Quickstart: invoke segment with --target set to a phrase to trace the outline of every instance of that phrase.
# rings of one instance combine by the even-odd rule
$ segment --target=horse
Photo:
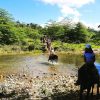
[[[92,88],[92,96],[93,94],[93,89],[95,84],[97,84],[97,94],[99,94],[99,76],[100,78],[98,71],[93,63],[86,63],[81,67],[80,68],[78,71],[78,76],[77,85],[80,85],[80,93],[79,100],[82,100],[83,98],[83,92],[86,88],[87,90],[86,100],[90,99],[89,98],[89,96],[91,88]]]
[[[56,62],[58,62],[58,56],[55,54],[50,54],[48,60],[49,62],[50,60],[53,64],[54,60]]]

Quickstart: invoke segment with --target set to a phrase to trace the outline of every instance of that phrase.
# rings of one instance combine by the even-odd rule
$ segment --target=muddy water
[[[41,76],[44,72],[44,74],[61,73],[66,73],[64,74],[68,73],[67,74],[73,71],[73,72],[78,69],[76,68],[79,67],[83,64],[83,57],[79,55],[65,55],[67,54],[57,55],[59,56],[59,60],[57,64],[54,64],[48,63],[48,55],[46,54],[37,55],[37,56],[26,54],[28,55],[8,55],[0,56],[0,73],[1,75],[5,75],[13,73],[24,73],[22,74],[26,73],[32,75],[37,75]],[[100,62],[100,56],[96,56],[97,58],[97,62]]]

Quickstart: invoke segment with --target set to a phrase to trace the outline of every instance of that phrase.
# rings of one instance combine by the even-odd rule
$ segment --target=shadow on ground
[[[56,93],[52,95],[49,97],[42,97],[41,99],[39,98],[34,98],[36,99],[33,98],[32,100],[79,100],[79,91],[73,92],[74,91],[70,91],[70,93]],[[24,92],[19,95],[18,93],[15,93],[15,91],[11,91],[13,92],[8,94],[4,93],[0,93],[0,100],[3,100],[1,99],[6,100],[30,100],[30,96],[29,93],[26,93]],[[100,96],[98,97],[95,95],[92,96],[90,95],[88,100],[100,100]],[[85,92],[83,95],[83,100],[87,100],[85,98],[86,94]]]
[[[52,95],[50,98],[44,98],[41,100],[79,100],[79,91],[73,92],[72,90],[71,92],[66,94],[67,93],[60,93]],[[94,95],[92,96],[90,95],[88,100],[100,100],[100,96]],[[86,100],[86,93],[83,94],[83,99],[81,100]]]

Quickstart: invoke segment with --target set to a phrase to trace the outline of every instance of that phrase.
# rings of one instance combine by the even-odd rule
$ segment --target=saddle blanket
[[[96,63],[94,63],[99,73],[100,76],[100,63],[94,62]]]

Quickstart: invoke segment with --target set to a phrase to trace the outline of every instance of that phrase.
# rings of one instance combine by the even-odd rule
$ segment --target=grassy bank
[[[23,49],[26,47],[23,47],[15,45],[2,45],[4,46],[0,46],[0,55],[7,55],[20,54],[29,54],[27,53],[32,54],[30,53],[35,54],[39,54],[43,52],[40,50],[31,50],[31,51],[27,49]]]
[[[29,47],[28,49],[26,46],[10,45],[1,45],[0,48],[0,55],[13,54],[25,54],[30,53],[35,54],[39,54],[43,52],[41,46],[38,50],[36,49],[31,49],[31,51]],[[84,50],[86,44],[85,43],[77,44],[65,43],[58,41],[54,42],[53,41],[52,45],[55,49],[56,47],[56,52],[61,53],[72,53],[70,54],[74,53],[77,54],[81,54]],[[92,43],[90,43],[92,47],[96,54],[97,52],[99,55],[100,51],[100,46],[96,45]]]
[[[56,47],[59,52],[62,53],[72,53],[79,54],[83,52],[86,44],[85,43],[77,44],[67,43],[63,43],[59,41],[55,41],[57,42],[53,42],[52,46],[53,44],[53,47]],[[92,43],[89,43],[92,47],[95,53],[100,53],[100,46],[96,45]]]

